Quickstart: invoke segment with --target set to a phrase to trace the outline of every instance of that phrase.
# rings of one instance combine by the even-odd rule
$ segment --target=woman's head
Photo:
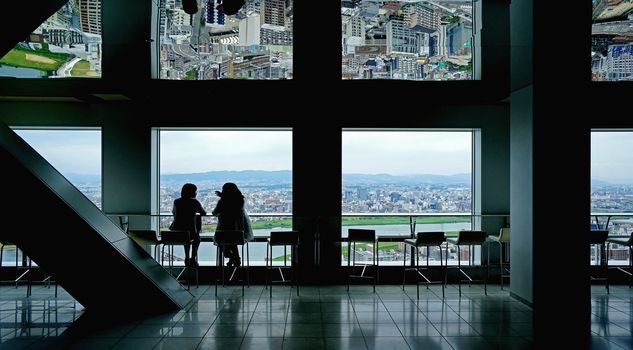
[[[187,183],[185,184],[184,184],[181,190],[181,197],[184,198],[196,198],[197,186],[191,183]]]
[[[219,196],[223,198],[243,198],[243,196],[241,192],[238,188],[236,184],[229,182],[228,182],[223,185],[222,190],[222,191],[218,193]]]

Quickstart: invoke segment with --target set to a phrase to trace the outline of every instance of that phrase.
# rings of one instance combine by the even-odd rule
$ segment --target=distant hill
[[[168,174],[161,175],[161,182],[166,183],[182,183],[191,182],[197,184],[207,182],[217,183],[234,182],[240,186],[244,185],[248,186],[257,185],[267,185],[290,184],[292,181],[292,172],[287,170],[276,171],[246,170],[244,171],[214,171],[198,173]]]
[[[89,184],[100,185],[101,183],[101,175],[84,174],[68,173],[64,175],[71,183],[76,184]]]
[[[343,174],[343,183],[347,185],[366,185],[389,184],[464,184],[469,185],[471,181],[471,174],[440,175],[430,174],[400,175],[401,176],[386,174]]]

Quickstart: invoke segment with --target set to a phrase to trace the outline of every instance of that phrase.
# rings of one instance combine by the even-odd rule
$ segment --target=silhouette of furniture
[[[445,236],[444,232],[418,232],[416,239],[404,239],[404,250],[403,289],[404,291],[406,280],[406,275],[407,271],[413,271],[416,277],[417,297],[419,300],[419,287],[421,283],[427,285],[427,289],[429,284],[442,284],[443,299],[445,296],[445,288],[447,271],[448,251],[446,254],[446,265],[443,261],[442,246],[445,241]],[[428,275],[430,272],[429,260],[431,247],[438,247],[440,255],[440,267],[443,272],[442,280],[432,281],[424,274],[425,270]],[[420,249],[426,247],[426,265],[421,266],[419,261]],[[407,250],[412,248],[412,267],[407,268]]]
[[[272,231],[267,241],[266,265],[267,269],[267,277],[266,281],[269,288],[270,295],[272,298],[272,287],[274,283],[294,283],[296,287],[297,297],[299,294],[298,275],[296,269],[299,238],[299,231]],[[283,246],[284,250],[283,262],[283,266],[273,266],[273,247],[277,246]],[[281,280],[272,280],[272,270],[278,270]],[[292,271],[292,279],[288,280],[284,275],[283,270],[288,270],[288,269]],[[290,266],[287,265],[287,247],[290,247],[291,256],[290,261]]]
[[[248,268],[250,264],[248,249],[248,242],[244,239],[244,234],[242,230],[216,230],[214,237],[214,243],[217,248],[216,258],[217,256],[216,266],[220,266],[221,280],[215,279],[215,294],[217,297],[217,284],[221,281],[223,287],[226,284],[224,258],[225,260],[224,252],[227,246],[241,246],[242,265],[238,266],[233,266],[228,282],[231,282],[240,269],[242,272],[242,277],[240,280],[242,287],[242,295],[244,295],[245,280],[250,286],[250,280]],[[246,247],[246,256],[244,253]]]
[[[378,266],[378,247],[375,230],[367,229],[348,229],[348,255],[347,260],[348,270],[351,270],[348,275],[347,282],[347,291],[349,291],[350,281],[352,278],[361,279],[368,279],[373,280],[373,291],[375,292],[376,285],[379,277]],[[364,263],[357,264],[356,259],[356,243],[373,244],[372,264],[366,263],[366,259]],[[365,275],[366,270],[368,266],[372,266],[375,270],[375,275],[371,276]],[[356,274],[356,266],[361,266],[363,267],[360,275]],[[363,253],[364,257],[367,258],[367,253]]]
[[[178,246],[182,246],[184,251],[186,245],[192,246],[193,241],[189,231],[185,230],[169,230],[165,231],[161,231],[160,242],[162,244],[161,263],[164,267],[165,248],[168,248],[169,259],[168,263],[170,274],[174,266],[175,255],[174,254],[174,248]],[[190,260],[189,264],[185,264],[176,277],[179,281],[184,273],[187,272],[187,289],[190,290],[190,288],[192,277],[192,273],[195,273],[196,287],[198,286],[198,266],[197,262]]]
[[[464,245],[468,247],[469,255],[469,267],[474,263],[474,256],[472,253],[474,246],[479,246],[482,250],[486,240],[487,233],[483,231],[465,230],[463,231],[459,231],[457,237],[447,237],[446,241],[455,246],[457,250],[458,272],[458,282],[459,294],[461,297],[461,284],[462,280],[461,275],[465,276],[470,287],[472,282],[483,282],[485,295],[487,295],[487,282],[485,276],[480,280],[473,280],[470,275],[465,272],[462,268],[461,261],[461,249]]]
[[[510,263],[509,254],[510,248],[511,230],[508,226],[503,228],[501,228],[498,236],[491,235],[487,237],[487,242],[488,246],[487,253],[487,275],[489,276],[489,271],[491,266],[490,259],[490,244],[497,244],[499,251],[499,260],[500,278],[500,282],[501,290],[503,290],[503,286],[504,278],[510,278]]]
[[[161,245],[161,241],[157,234],[155,230],[128,230],[128,237],[135,241],[138,244],[142,246],[154,246],[154,258],[158,261],[160,261],[160,257],[158,253],[160,245]]]
[[[628,247],[629,253],[629,261],[628,272],[625,268],[618,266],[612,267],[626,274],[630,277],[629,288],[633,285],[633,232],[628,237],[624,236],[625,237],[612,236],[607,238],[607,245],[612,245],[612,244],[624,246]],[[608,265],[608,262],[604,264]]]
[[[597,281],[604,281],[607,292],[609,295],[608,268],[606,250],[606,242],[608,238],[608,230],[591,230],[589,233],[588,244],[589,242],[590,247],[595,246],[598,248],[597,255],[599,255],[598,267],[601,272],[602,277],[595,277],[590,274],[590,279],[592,282]]]
[[[17,289],[19,282],[25,282],[27,285],[26,295],[28,298],[31,294],[31,283],[29,275],[31,271],[32,264],[31,260],[26,254],[22,253],[22,261],[19,261],[19,252],[21,251],[18,246],[14,243],[10,241],[0,241],[0,273],[2,270],[3,265],[4,253],[5,249],[9,250],[11,247],[15,252],[15,278],[12,280],[1,281],[4,282],[9,282],[14,283]]]

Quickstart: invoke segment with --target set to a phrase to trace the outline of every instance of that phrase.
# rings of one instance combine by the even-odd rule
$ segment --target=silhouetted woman
[[[197,253],[200,242],[200,235],[199,237],[200,228],[197,222],[197,214],[206,215],[206,211],[202,207],[201,203],[196,199],[197,191],[196,185],[189,183],[185,183],[181,190],[181,197],[174,201],[172,213],[175,217],[170,229],[175,230],[184,230],[190,232],[190,236],[193,240],[191,252],[191,259],[189,259],[189,255],[190,245],[185,245],[185,265],[188,266],[191,264],[197,266]]]
[[[220,198],[212,214],[218,217],[218,221],[217,230],[242,230],[246,241],[252,240],[253,234],[249,217],[244,208],[244,197],[241,192],[235,184],[230,182],[224,184],[222,188],[222,192],[216,190],[216,193]],[[225,247],[224,254],[229,259],[227,266],[241,266],[239,252],[236,245]]]

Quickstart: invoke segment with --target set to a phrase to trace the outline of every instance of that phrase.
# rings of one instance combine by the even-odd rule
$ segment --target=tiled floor
[[[53,289],[35,285],[31,298],[25,298],[25,287],[0,286],[0,349],[179,349],[389,349],[532,349],[532,313],[530,308],[508,296],[507,288],[501,291],[498,286],[489,286],[488,297],[484,295],[482,286],[464,287],[461,299],[455,285],[448,285],[445,301],[441,297],[441,286],[421,287],[420,300],[416,299],[415,286],[408,286],[404,293],[399,286],[378,286],[376,295],[369,286],[352,286],[349,295],[344,286],[302,287],[299,298],[289,287],[275,287],[272,299],[262,286],[250,286],[243,298],[239,287],[221,287],[217,298],[212,285],[191,289],[197,300],[186,310],[132,322],[117,321],[113,326],[103,319],[93,319],[60,288],[60,296],[53,298]],[[601,288],[594,289],[593,304],[594,348],[631,349],[633,290],[616,286],[609,297]]]

